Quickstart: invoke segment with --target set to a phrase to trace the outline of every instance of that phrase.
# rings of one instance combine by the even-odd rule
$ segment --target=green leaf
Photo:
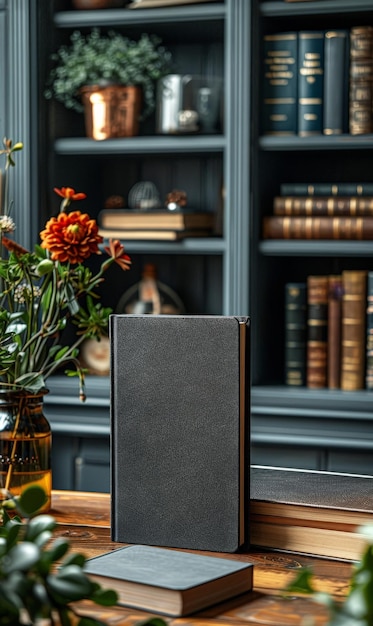
[[[70,548],[70,545],[67,539],[61,537],[56,539],[55,539],[50,548],[48,553],[52,562],[55,562],[60,560],[66,555]],[[75,555],[78,556],[80,555]]]
[[[48,515],[37,515],[36,517],[30,520],[27,526],[25,537],[27,541],[34,541],[40,536],[46,532],[50,533],[55,529],[57,524],[55,520],[52,516]]]
[[[152,617],[147,619],[139,621],[136,626],[167,626],[167,622],[161,618],[156,617]]]
[[[36,485],[30,485],[22,491],[17,504],[18,511],[24,516],[29,517],[35,514],[47,501],[47,497],[44,490],[40,486]]]
[[[101,587],[96,590],[92,593],[91,600],[97,604],[103,606],[112,606],[117,604],[118,600],[118,595],[116,591],[109,589],[102,589]],[[157,624],[153,626],[158,626]]]
[[[312,585],[313,571],[309,568],[302,568],[299,573],[296,577],[286,588],[286,592],[295,593],[300,593],[311,594],[315,591]]]
[[[51,575],[47,577],[47,582],[50,593],[52,593],[55,599],[63,604],[73,601],[75,601],[86,598],[89,598],[93,588],[92,584],[86,575],[79,566],[73,565],[69,565],[60,569],[55,576]]]
[[[25,572],[32,568],[39,560],[40,552],[39,548],[34,544],[28,541],[24,541],[17,544],[9,551],[8,555],[3,557],[2,562],[4,573],[9,574],[18,570]]]
[[[26,390],[32,393],[37,393],[42,390],[45,386],[45,382],[43,376],[38,372],[29,372],[31,373],[24,374],[15,379],[14,383],[22,387]]]

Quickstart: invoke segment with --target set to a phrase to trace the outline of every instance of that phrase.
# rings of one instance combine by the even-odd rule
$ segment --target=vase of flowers
[[[4,140],[4,148],[0,153],[6,156],[6,166],[1,175],[3,193],[0,200],[0,471],[4,488],[14,494],[20,493],[27,484],[37,482],[45,488],[50,502],[51,482],[50,449],[51,439],[49,426],[42,412],[42,402],[47,389],[46,379],[58,370],[70,366],[65,372],[68,376],[78,376],[80,383],[80,398],[85,400],[84,371],[78,358],[80,346],[85,339],[99,339],[107,335],[108,321],[111,309],[102,305],[96,291],[110,266],[115,262],[124,270],[129,270],[131,262],[119,240],[112,240],[101,250],[102,238],[99,234],[97,222],[86,213],[69,209],[72,203],[86,198],[86,194],[67,187],[54,190],[61,199],[59,214],[49,219],[40,234],[40,243],[30,252],[13,239],[15,224],[10,214],[12,205],[7,198],[9,168],[15,165],[14,153],[23,147],[21,143],[14,144],[9,140]],[[76,338],[72,345],[62,345],[61,336],[68,323],[76,325]],[[99,255],[106,253],[97,272],[93,274],[87,262],[92,255]]]

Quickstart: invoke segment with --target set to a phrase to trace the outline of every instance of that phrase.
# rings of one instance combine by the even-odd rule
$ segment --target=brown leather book
[[[318,239],[325,240],[329,239],[340,240],[369,240],[373,239],[373,217],[325,217],[265,216],[263,222],[263,235],[264,239]]]
[[[367,26],[352,27],[350,33],[350,77],[349,110],[349,130],[352,135],[371,133],[373,129],[372,107],[373,103],[373,26],[365,25]]]
[[[342,312],[342,333],[341,356],[341,389],[346,390],[356,390],[364,388],[365,363],[366,341],[366,302],[367,272],[363,270],[346,270],[342,273],[343,289]]]
[[[308,309],[307,332],[307,387],[312,388],[323,388],[327,386],[327,335],[328,313],[328,276],[307,276],[307,295]]]
[[[284,196],[279,196],[274,198],[273,208],[274,215],[282,216],[373,216],[373,197],[351,196]]]
[[[327,385],[329,389],[336,389],[340,388],[340,375],[341,363],[340,359],[341,353],[341,328],[342,306],[342,298],[343,288],[341,275],[330,275],[328,278],[329,282],[328,299],[328,323],[327,378]]]
[[[366,334],[366,388],[372,390],[373,388],[373,271],[369,271],[367,281],[367,314],[366,321],[367,325]]]

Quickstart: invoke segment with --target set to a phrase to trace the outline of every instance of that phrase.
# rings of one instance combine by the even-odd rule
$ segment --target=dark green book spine
[[[298,37],[298,57],[299,61],[298,82],[298,135],[303,136],[322,134],[323,130],[323,105],[324,61],[324,31],[300,31]]]
[[[372,390],[373,388],[373,271],[368,272],[367,285],[367,316],[366,323],[367,333],[366,356],[366,388]]]
[[[305,386],[306,382],[306,353],[307,331],[307,316],[306,283],[287,283],[285,286],[285,384],[293,386]]]
[[[349,92],[349,32],[346,30],[334,30],[325,32],[324,61],[324,89],[323,130],[324,134],[329,135],[342,134],[348,132],[348,110],[349,104],[348,100]]]
[[[262,109],[263,119],[263,133],[278,135],[295,135],[297,131],[297,58],[298,38],[296,32],[271,34],[264,37],[264,52],[263,57],[264,61],[263,76],[263,105]]]
[[[280,187],[280,195],[283,196],[373,196],[373,183],[360,182],[360,183],[347,182],[343,183],[325,183],[318,182],[314,183],[283,183]]]

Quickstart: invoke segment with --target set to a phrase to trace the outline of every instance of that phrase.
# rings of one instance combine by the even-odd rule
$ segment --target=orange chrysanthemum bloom
[[[52,217],[47,223],[44,230],[39,233],[42,241],[41,247],[50,251],[51,259],[62,262],[69,262],[73,264],[80,263],[86,259],[92,254],[100,254],[98,246],[104,240],[98,233],[98,226],[95,220],[90,218],[89,214],[83,214],[79,211],[68,213],[59,213],[57,217]]]

